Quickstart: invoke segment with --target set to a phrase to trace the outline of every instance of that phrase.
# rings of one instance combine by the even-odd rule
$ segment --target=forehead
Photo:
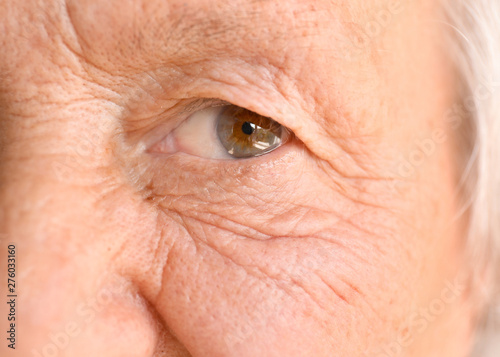
[[[28,0],[2,5],[7,10],[0,13],[1,25],[10,27],[2,39],[9,57],[0,62],[1,73],[16,73],[9,82],[4,80],[5,93],[17,93],[24,99],[28,87],[41,93],[38,97],[54,96],[54,90],[32,85],[34,78],[43,85],[57,81],[65,85],[61,92],[67,99],[70,85],[77,91],[87,90],[88,81],[99,84],[88,89],[88,96],[112,97],[121,104],[122,98],[133,97],[144,112],[144,101],[135,93],[144,90],[170,100],[189,98],[218,98],[278,120],[297,134],[309,146],[320,146],[318,138],[343,137],[367,137],[397,115],[388,116],[389,108],[395,113],[400,106],[407,112],[415,112],[413,106],[420,110],[422,102],[429,101],[424,90],[415,95],[415,82],[422,86],[420,73],[430,73],[424,78],[441,78],[441,68],[435,65],[436,49],[429,39],[435,37],[429,18],[437,5],[435,1],[387,0],[362,1],[334,0],[251,1],[247,0],[108,0],[69,0],[65,2]],[[320,149],[330,156],[333,148]],[[155,105],[154,110],[163,110],[162,105]],[[77,83],[83,77],[86,83]]]
[[[136,66],[139,60],[145,64],[153,66],[165,63],[180,65],[225,55],[258,61],[267,61],[279,66],[290,58],[300,59],[317,48],[330,52],[329,56],[346,58],[346,52],[361,35],[359,24],[365,23],[367,18],[374,15],[374,9],[390,8],[386,1],[364,2],[339,0],[335,1],[313,1],[309,0],[281,1],[215,0],[167,1],[162,0],[108,1],[87,0],[69,2],[67,10],[71,24],[80,46],[97,60]]]

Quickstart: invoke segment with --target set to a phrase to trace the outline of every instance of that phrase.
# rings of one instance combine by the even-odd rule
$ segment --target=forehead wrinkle
[[[197,2],[198,7],[180,6],[171,8],[167,17],[156,21],[147,28],[140,28],[141,38],[151,37],[152,50],[156,50],[156,57],[160,46],[164,55],[173,61],[177,60],[184,63],[203,59],[207,57],[230,55],[246,57],[270,55],[269,49],[276,53],[288,49],[305,49],[311,45],[311,39],[328,34],[335,36],[341,32],[341,16],[334,13],[339,11],[338,6],[323,8],[301,1],[288,2],[286,8],[274,2],[261,1],[247,2],[220,2]],[[338,31],[327,31],[333,27]]]
[[[85,57],[103,68],[110,68],[110,72],[121,74],[139,73],[169,65],[173,67],[222,56],[238,56],[244,58],[255,56],[271,56],[278,57],[286,51],[305,51],[314,44],[313,38],[328,36],[335,44],[337,38],[345,38],[350,26],[346,26],[352,18],[352,6],[344,0],[330,1],[317,1],[295,0],[287,1],[286,8],[275,1],[217,0],[178,1],[132,0],[128,1],[112,0],[103,3],[96,0],[68,0],[68,10],[73,14],[74,28],[84,46],[83,50]]]

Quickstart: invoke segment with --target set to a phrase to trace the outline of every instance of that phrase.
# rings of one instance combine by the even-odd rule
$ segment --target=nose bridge
[[[4,47],[8,49],[1,54],[0,75],[0,198],[0,232],[42,244],[59,240],[59,245],[70,244],[71,239],[63,239],[62,235],[73,236],[80,232],[90,234],[91,227],[101,225],[97,220],[96,207],[106,191],[114,190],[123,181],[117,169],[112,138],[118,128],[117,121],[121,108],[112,101],[120,100],[115,93],[101,85],[84,68],[84,59],[75,54],[72,50],[74,44],[66,35],[69,31],[60,7],[51,3],[37,4],[41,16],[34,22],[29,19],[29,10],[24,11],[22,6],[11,9],[24,26],[20,26],[15,22],[5,22],[11,34],[5,40]]]
[[[17,245],[20,263],[18,269],[19,285],[26,287],[23,295],[19,297],[31,313],[27,319],[35,325],[44,319],[55,320],[74,314],[76,302],[70,297],[79,291],[95,288],[89,282],[95,282],[110,259],[100,253],[96,244],[102,222],[99,205],[100,196],[105,189],[103,182],[110,179],[111,168],[107,173],[106,159],[100,155],[104,137],[94,136],[92,140],[85,134],[92,132],[92,126],[73,123],[77,116],[83,117],[84,111],[74,112],[63,107],[47,110],[40,105],[39,116],[12,119],[8,124],[4,124],[4,147],[0,155],[0,233]],[[44,301],[47,309],[28,308]],[[99,255],[104,259],[94,259]]]
[[[81,108],[77,110],[62,106],[50,106],[38,105],[38,115],[27,117],[14,116],[3,119],[3,149],[0,154],[0,184],[3,215],[7,221],[3,226],[8,226],[17,221],[32,221],[32,225],[16,224],[15,230],[28,230],[35,227],[35,220],[55,223],[59,216],[70,215],[72,211],[80,210],[82,215],[92,202],[92,187],[103,181],[104,170],[109,164],[109,157],[103,157],[106,150],[106,140],[109,136],[101,126],[96,125],[96,119],[88,120],[93,115]]]
[[[5,74],[0,89],[0,188],[0,232],[13,237],[21,242],[29,242],[30,247],[40,245],[46,250],[73,252],[89,250],[92,245],[102,243],[104,229],[115,246],[126,240],[126,236],[112,233],[125,224],[116,209],[125,208],[130,212],[145,211],[136,187],[130,184],[129,171],[123,164],[134,162],[120,140],[120,119],[123,115],[122,97],[98,81],[82,74],[81,67],[62,55],[58,58],[65,66],[50,64],[50,57],[45,50],[36,48],[33,57],[40,57],[43,64],[21,61],[17,70]],[[152,224],[153,214],[143,221]],[[139,219],[132,213],[131,221]]]
[[[100,252],[100,261],[108,259],[129,237],[153,234],[156,220],[154,210],[143,199],[135,177],[129,177],[139,159],[134,151],[127,148],[120,140],[120,120],[122,108],[98,91],[89,96],[87,88],[81,83],[75,82],[57,86],[55,91],[48,91],[44,101],[36,100],[11,103],[0,119],[1,142],[0,159],[0,232],[32,246],[39,246],[46,250],[71,252],[78,256],[96,246],[95,253]],[[108,243],[113,246],[104,248]]]
[[[53,108],[40,107],[38,116],[12,119],[3,118],[4,137],[3,148],[0,152],[0,230],[6,241],[16,243],[18,256],[17,281],[20,288],[19,305],[24,307],[19,312],[27,341],[25,347],[28,356],[30,346],[40,351],[51,344],[51,328],[60,333],[64,332],[68,323],[75,323],[79,326],[106,326],[106,316],[111,316],[116,306],[129,306],[124,302],[118,303],[122,291],[109,285],[115,284],[113,258],[127,238],[119,226],[121,214],[114,208],[127,207],[133,211],[132,203],[125,201],[131,190],[127,186],[114,157],[114,151],[110,142],[114,131],[106,125],[99,125],[99,121],[112,120],[108,115],[100,114],[98,103],[93,102],[77,108],[73,106]],[[103,291],[112,303],[104,305],[98,303]]]
[[[110,110],[112,106],[107,101],[98,99],[85,93],[85,87],[74,78],[74,82],[60,82],[58,77],[39,79],[19,76],[21,84],[11,87],[11,96],[5,95],[3,113],[0,122],[2,134],[0,157],[0,233],[6,234],[22,244],[26,243],[31,247],[43,248],[47,251],[74,252],[83,249],[82,243],[90,244],[96,230],[103,224],[96,209],[104,193],[115,189],[121,179],[114,165],[114,152],[111,139],[115,130],[114,115]],[[36,80],[40,80],[45,84],[38,86]],[[36,88],[29,96],[32,86]],[[86,238],[76,240],[77,236]]]

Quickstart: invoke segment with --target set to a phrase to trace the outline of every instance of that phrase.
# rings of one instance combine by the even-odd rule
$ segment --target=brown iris
[[[272,119],[260,115],[240,107],[231,105],[223,108],[217,119],[217,133],[220,141],[230,155],[236,158],[244,158],[262,155],[275,149],[283,143],[287,135],[287,130],[281,125]]]

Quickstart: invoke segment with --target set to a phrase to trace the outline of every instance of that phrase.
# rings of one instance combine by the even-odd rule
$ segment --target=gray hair
[[[470,145],[463,141],[466,152],[466,160],[462,175],[462,195],[468,219],[467,250],[473,271],[473,289],[481,294],[481,300],[485,302],[484,314],[479,316],[481,328],[478,333],[475,356],[500,356],[500,349],[500,266],[500,0],[448,0],[445,5],[448,21],[452,28],[453,38],[452,56],[462,83],[461,106],[466,109],[466,118],[462,131],[466,130]],[[497,344],[494,348],[491,343]]]

